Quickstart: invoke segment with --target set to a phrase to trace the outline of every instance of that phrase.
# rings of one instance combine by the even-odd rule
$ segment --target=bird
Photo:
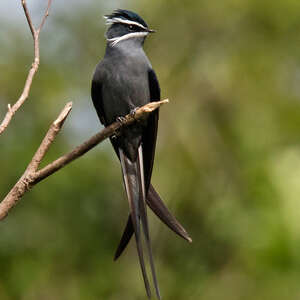
[[[118,121],[122,122],[122,118],[129,113],[134,114],[136,109],[150,102],[160,100],[160,86],[155,72],[143,49],[146,37],[154,32],[140,16],[135,12],[123,9],[116,9],[110,14],[104,16],[108,28],[105,35],[106,41],[106,50],[103,58],[97,65],[94,72],[91,85],[91,97],[96,111],[101,123],[106,126]],[[147,205],[174,232],[189,242],[193,241],[187,232],[168,209],[152,185],[151,180],[156,144],[159,114],[158,109],[143,120],[121,128],[120,132],[109,138],[120,161],[124,185],[129,206],[129,214],[127,223],[114,257],[114,261],[122,254],[133,235],[135,236],[137,250],[147,296],[151,299],[151,290],[145,264],[142,240],[142,234],[144,237],[156,298],[161,299],[151,246],[147,213]]]

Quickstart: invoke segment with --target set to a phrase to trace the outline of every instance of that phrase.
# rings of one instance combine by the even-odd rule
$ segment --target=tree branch
[[[49,13],[50,5],[51,7],[52,0],[48,0],[48,4],[39,27],[36,29],[33,24],[32,20],[27,7],[26,0],[21,0],[21,1],[27,21],[33,38],[34,44],[34,60],[32,64],[31,68],[28,74],[23,91],[16,103],[12,106],[8,103],[8,110],[0,126],[0,136],[4,132],[12,119],[14,115],[17,111],[24,103],[28,98],[32,83],[34,76],[38,69],[40,61],[39,35]]]
[[[81,156],[112,135],[119,134],[120,129],[133,123],[137,120],[145,118],[148,114],[157,109],[162,105],[169,102],[168,99],[160,101],[148,103],[148,104],[136,110],[134,114],[129,114],[124,117],[121,122],[117,121],[108,126],[77,147],[73,150],[57,159],[40,170],[38,168],[41,162],[57,135],[60,131],[66,119],[72,108],[72,103],[70,102],[66,104],[66,105],[57,118],[51,125],[41,144],[32,159],[22,176],[0,204],[0,221],[6,217],[9,211],[13,208],[26,192],[39,182],[51,175]]]

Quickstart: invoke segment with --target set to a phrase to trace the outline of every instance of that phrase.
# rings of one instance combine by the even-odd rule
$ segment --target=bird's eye
[[[129,25],[129,29],[132,30],[134,30],[134,26],[133,25]]]

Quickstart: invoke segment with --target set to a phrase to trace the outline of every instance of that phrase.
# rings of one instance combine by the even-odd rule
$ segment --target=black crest
[[[109,15],[105,15],[106,18],[109,19],[117,18],[121,18],[125,20],[129,20],[132,21],[137,22],[148,28],[148,26],[146,22],[137,14],[131,11],[127,10],[119,9],[115,9],[113,13]]]

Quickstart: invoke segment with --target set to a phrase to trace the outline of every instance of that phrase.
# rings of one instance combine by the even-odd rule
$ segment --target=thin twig
[[[37,170],[41,162],[49,148],[60,131],[68,115],[72,108],[72,103],[67,103],[56,120],[53,122],[43,140],[33,158],[26,169],[24,173],[15,185],[0,204],[0,220],[4,219],[8,213],[17,203],[23,196],[28,191],[36,184],[62,168],[87,152],[107,138],[117,133],[121,128],[131,124],[137,120],[145,118],[148,114],[157,109],[162,105],[168,103],[168,99],[156,102],[152,102],[136,110],[134,114],[127,114],[121,122],[115,122],[108,126],[85,142],[78,146],[73,150],[57,159],[40,170]]]
[[[34,26],[29,12],[27,6],[26,0],[22,0],[22,4],[25,15],[30,29],[32,34],[33,39],[36,33],[35,27]]]
[[[40,24],[37,30],[38,35],[39,34],[44,25],[44,24],[46,20],[49,15],[49,11],[52,1],[53,0],[48,0],[48,4],[44,15]]]
[[[34,60],[32,64],[31,68],[29,72],[21,95],[15,104],[12,107],[9,103],[8,110],[0,126],[0,136],[4,132],[12,119],[14,115],[27,99],[28,98],[32,83],[35,74],[39,68],[40,58],[39,35],[49,13],[50,5],[51,7],[52,0],[48,0],[48,4],[46,9],[39,27],[35,29],[29,12],[27,6],[26,0],[21,0],[25,15],[33,38],[34,44]]]
[[[32,173],[36,172],[43,158],[49,149],[49,148],[54,140],[61,129],[66,119],[72,108],[72,102],[68,102],[58,117],[53,123],[49,129],[47,133],[39,147],[28,166],[27,171]]]

